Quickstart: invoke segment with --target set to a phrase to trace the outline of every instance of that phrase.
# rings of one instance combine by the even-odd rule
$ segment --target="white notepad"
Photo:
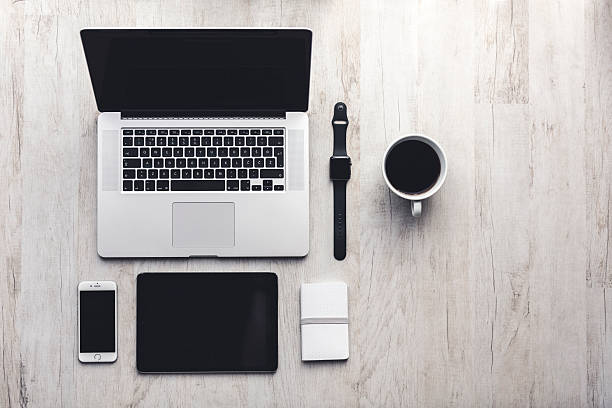
[[[302,361],[329,360],[346,360],[349,356],[348,323],[348,294],[347,285],[343,282],[322,283],[301,284],[301,323]]]

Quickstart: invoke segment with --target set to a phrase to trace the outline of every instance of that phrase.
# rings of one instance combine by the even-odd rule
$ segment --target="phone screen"
[[[80,291],[80,353],[94,352],[96,353],[103,352],[115,352],[115,291],[109,290],[103,290],[99,291]]]

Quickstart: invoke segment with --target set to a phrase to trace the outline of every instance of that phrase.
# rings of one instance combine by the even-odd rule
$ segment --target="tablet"
[[[140,273],[137,278],[137,370],[144,373],[251,372],[274,372],[277,368],[278,352],[277,323],[277,301],[278,295],[277,276],[273,273]]]

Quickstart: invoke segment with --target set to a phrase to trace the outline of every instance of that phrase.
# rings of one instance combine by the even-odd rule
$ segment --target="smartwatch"
[[[343,260],[346,256],[346,187],[351,175],[351,160],[347,153],[346,146],[346,131],[349,123],[347,115],[347,109],[345,103],[339,102],[334,107],[334,112],[332,123],[334,141],[333,148],[333,154],[330,159],[330,178],[333,182],[334,198],[334,220],[333,224],[334,232],[334,257],[338,260]]]

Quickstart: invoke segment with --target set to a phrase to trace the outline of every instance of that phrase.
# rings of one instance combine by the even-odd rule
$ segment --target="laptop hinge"
[[[286,112],[283,111],[121,111],[121,119],[286,119]]]

